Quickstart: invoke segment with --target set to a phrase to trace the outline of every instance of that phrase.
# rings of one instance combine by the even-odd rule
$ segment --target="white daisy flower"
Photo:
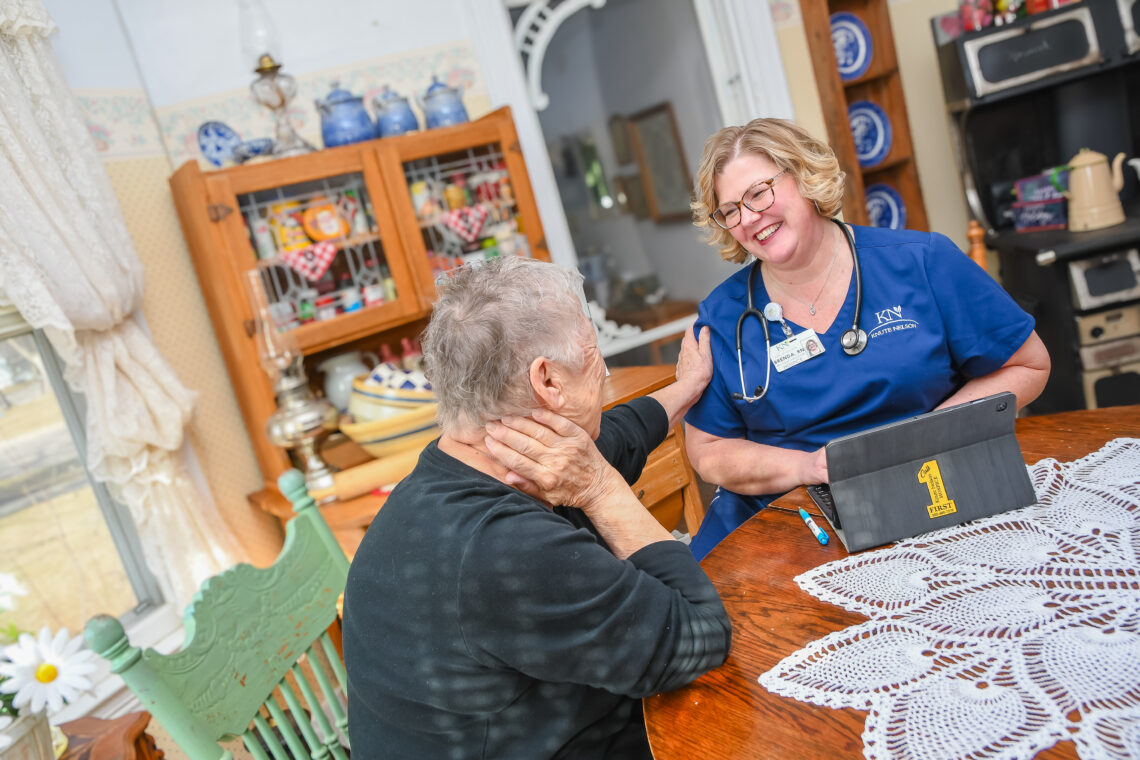
[[[3,750],[9,747],[13,742],[12,738],[2,733],[0,733],[0,750]],[[0,715],[0,732],[1,732],[13,722],[13,718],[5,715]]]
[[[20,583],[15,576],[7,573],[0,573],[0,610],[13,610],[16,606],[15,596],[25,596],[28,592],[27,588]]]
[[[13,706],[18,710],[30,705],[30,712],[39,712],[46,706],[50,714],[58,712],[66,701],[71,701],[82,692],[93,686],[86,676],[95,670],[94,655],[90,650],[81,650],[82,636],[70,638],[68,630],[64,627],[53,638],[49,628],[45,626],[37,638],[27,633],[21,634],[16,644],[6,647],[3,653],[8,662],[0,661],[0,683],[0,693],[14,694]]]

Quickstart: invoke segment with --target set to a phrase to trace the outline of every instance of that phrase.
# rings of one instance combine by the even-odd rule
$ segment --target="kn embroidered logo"
[[[873,312],[877,324],[868,332],[868,337],[872,338],[917,328],[919,324],[916,320],[905,317],[902,305],[897,305]]]

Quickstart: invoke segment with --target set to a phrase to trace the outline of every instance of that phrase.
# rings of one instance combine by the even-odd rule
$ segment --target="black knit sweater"
[[[729,649],[730,623],[714,588],[682,542],[664,541],[646,546],[624,561],[613,556],[582,511],[564,506],[553,509],[446,455],[433,443],[425,449],[413,473],[401,482],[371,525],[353,561],[346,590],[343,633],[349,684],[349,728],[354,760],[374,758],[469,758],[537,760],[541,758],[649,758],[639,697],[682,686],[725,660]],[[647,456],[667,434],[667,418],[659,403],[645,397],[605,413],[597,447],[630,484],[638,478]]]

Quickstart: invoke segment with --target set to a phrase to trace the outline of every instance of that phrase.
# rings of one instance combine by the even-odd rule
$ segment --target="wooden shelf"
[[[407,311],[399,306],[398,301],[373,304],[354,312],[337,315],[334,319],[310,322],[294,328],[293,332],[303,353],[310,354],[325,351],[406,321]]]
[[[863,76],[843,82],[843,88],[848,89],[871,82],[875,82],[880,80],[889,78],[898,73],[897,66],[883,67],[877,67],[871,66]]]
[[[886,0],[801,0],[800,6],[829,139],[841,166],[847,175],[843,206],[843,216],[849,222],[865,225],[870,223],[866,207],[866,185],[876,182],[886,182],[898,191],[906,207],[906,228],[928,231],[928,223],[913,153],[913,147]],[[849,12],[860,18],[867,27],[872,39],[872,59],[867,71],[859,79],[843,82],[840,78],[830,31],[830,16],[837,12]],[[848,119],[848,106],[857,100],[868,100],[882,108],[890,122],[892,137],[891,150],[878,165],[868,167],[860,166]]]
[[[381,237],[378,231],[374,230],[370,232],[346,237],[338,237],[330,238],[326,241],[333,243],[339,252],[348,247],[361,245],[370,242],[379,242]],[[288,266],[282,255],[284,249],[278,248],[272,257],[268,257],[263,261],[279,263],[283,266]],[[313,241],[316,242],[326,242],[324,241]]]
[[[866,178],[876,174],[896,169],[912,162],[912,157],[905,155],[889,157],[882,162],[872,167],[864,167],[862,171],[867,184]]]
[[[497,215],[501,217],[504,214],[512,216],[517,212],[517,206],[513,201],[508,203],[494,203],[481,201],[473,205],[482,207],[488,210],[487,220],[492,220],[493,216]],[[417,217],[419,228],[424,229],[445,224],[446,216],[448,212],[440,212],[440,213],[425,217]]]
[[[339,250],[352,246],[356,246],[371,242],[379,242],[381,237],[378,231],[371,231],[371,232],[353,236],[333,241]]]

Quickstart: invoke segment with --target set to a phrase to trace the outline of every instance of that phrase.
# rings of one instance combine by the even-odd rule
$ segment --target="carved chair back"
[[[89,620],[84,635],[91,648],[106,660],[191,760],[230,760],[233,755],[220,744],[240,736],[255,760],[306,758],[346,760],[347,719],[342,700],[347,688],[344,666],[326,630],[337,618],[336,601],[345,588],[349,562],[305,487],[302,474],[293,469],[280,477],[279,488],[293,503],[295,517],[287,523],[284,549],[271,567],[258,569],[243,563],[205,581],[184,614],[185,642],[177,652],[167,655],[131,646],[119,620],[103,614]]]

